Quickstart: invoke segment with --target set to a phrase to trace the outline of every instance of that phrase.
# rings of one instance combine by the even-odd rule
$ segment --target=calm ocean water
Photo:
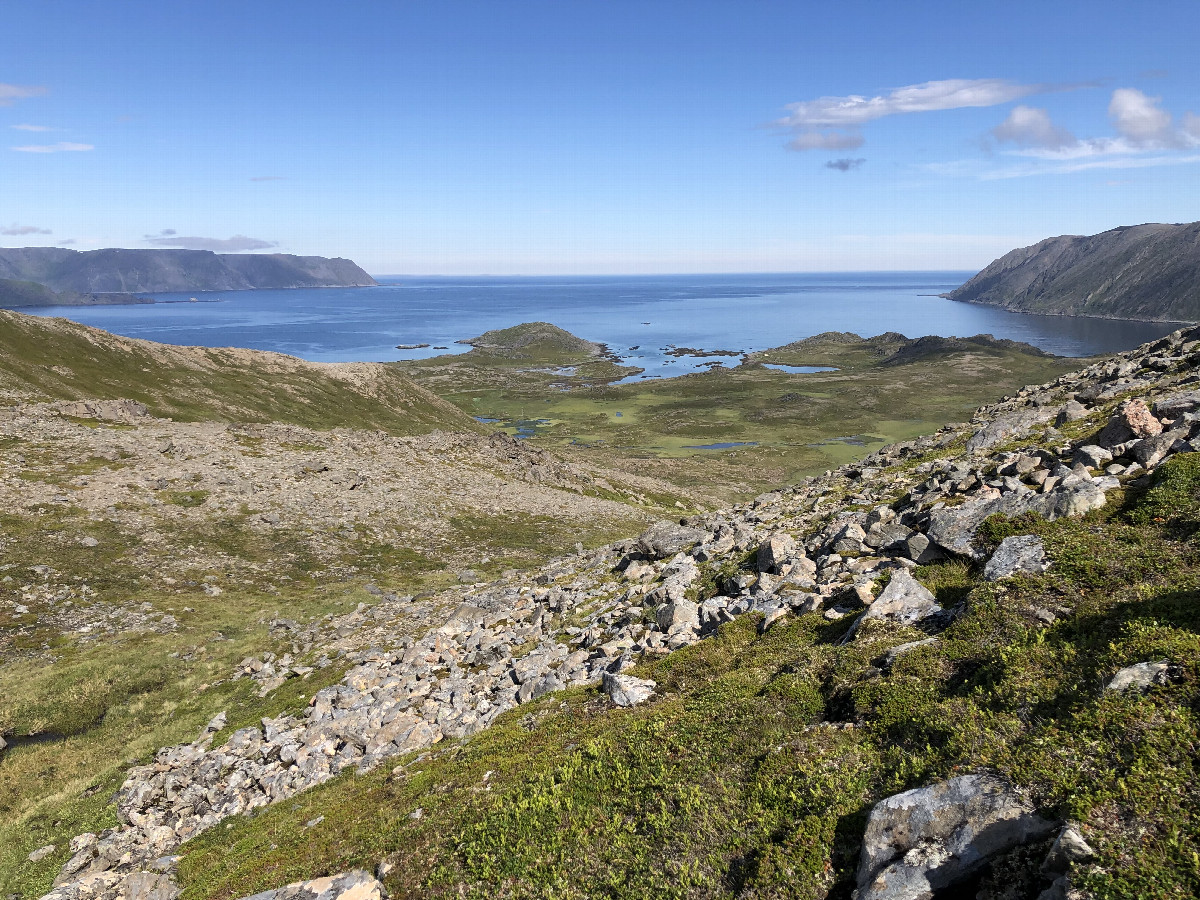
[[[62,316],[123,335],[181,345],[249,347],[286,353],[316,361],[391,361],[469,350],[457,341],[522,322],[548,321],[580,336],[608,344],[621,358],[646,369],[646,376],[667,376],[693,370],[702,360],[666,355],[669,346],[708,350],[750,351],[769,348],[825,331],[850,331],[866,337],[892,330],[908,335],[968,336],[982,333],[1027,342],[1056,355],[1081,356],[1127,349],[1173,330],[1176,325],[1025,315],[945,300],[934,296],[960,285],[972,272],[872,273],[595,277],[391,278],[373,288],[235,291],[188,294],[154,294],[157,304],[102,307],[60,307],[37,310],[38,314]],[[396,344],[430,344],[429,349],[397,350]]]

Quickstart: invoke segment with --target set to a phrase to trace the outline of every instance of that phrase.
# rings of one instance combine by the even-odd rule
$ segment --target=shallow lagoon
[[[391,361],[469,350],[457,341],[527,321],[548,321],[582,337],[606,343],[626,363],[644,368],[646,377],[664,377],[695,370],[710,360],[668,354],[671,346],[744,352],[772,348],[824,331],[849,331],[865,337],[893,330],[914,338],[928,334],[966,336],[982,333],[1025,342],[1059,355],[1079,356],[1120,351],[1172,331],[1172,324],[1026,315],[946,300],[935,295],[956,287],[973,274],[965,272],[860,273],[671,276],[496,278],[392,278],[378,287],[151,294],[160,304],[98,307],[58,307],[25,311],[62,316],[127,336],[184,345],[249,347],[286,353],[317,361]],[[396,344],[429,344],[427,348],[397,350]]]

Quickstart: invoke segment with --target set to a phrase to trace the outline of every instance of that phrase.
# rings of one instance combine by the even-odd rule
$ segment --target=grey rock
[[[1085,862],[1094,856],[1095,851],[1086,841],[1076,826],[1069,824],[1064,826],[1048,853],[1041,867],[1041,872],[1049,874],[1064,874],[1073,865]]]
[[[1168,419],[1173,420],[1184,414],[1200,409],[1200,391],[1191,391],[1171,395],[1160,399],[1155,402],[1153,409],[1155,415],[1161,419]]]
[[[904,557],[920,565],[925,565],[945,558],[945,553],[924,534],[916,532],[896,548]]]
[[[1049,564],[1046,558],[1044,545],[1041,539],[1034,535],[1021,535],[1005,538],[984,567],[984,578],[988,581],[995,581],[1018,574],[1040,574],[1048,568]]]
[[[680,626],[699,628],[700,624],[698,605],[685,599],[679,599],[661,605],[656,612],[656,621],[660,629],[668,631]]]
[[[664,559],[689,549],[706,538],[707,532],[701,529],[664,520],[651,525],[637,538],[636,545],[639,551],[653,559]]]
[[[1188,438],[1189,428],[1175,428],[1155,436],[1139,441],[1133,448],[1132,454],[1139,464],[1148,470],[1157,466],[1171,451],[1173,445],[1178,441],[1182,442]]]
[[[996,855],[1049,834],[1057,825],[1037,815],[1019,794],[999,779],[988,775],[967,775],[888,797],[873,808],[866,827],[857,880],[856,900],[929,900],[935,893],[962,883],[980,871]]]
[[[130,874],[124,879],[123,889],[125,900],[173,900],[180,895],[180,889],[169,875],[138,871]]]
[[[1055,426],[1060,426],[1069,422],[1085,417],[1088,413],[1087,407],[1073,399],[1067,402],[1059,411],[1054,421]]]
[[[1113,453],[1101,446],[1090,444],[1077,449],[1073,458],[1075,462],[1081,463],[1090,469],[1100,468],[1113,459]]]
[[[1051,522],[1059,518],[1080,516],[1094,509],[1102,507],[1106,501],[1103,489],[1088,480],[1068,484],[1060,484],[1047,493],[1008,494],[992,500],[981,499],[970,501],[957,507],[936,510],[931,514],[928,535],[930,539],[949,552],[977,559],[982,555],[972,544],[979,526],[991,515],[1000,514],[1013,517],[1026,513],[1034,513]]]
[[[869,530],[863,543],[870,548],[884,550],[900,544],[910,538],[913,534],[912,529],[898,523],[885,524]]]
[[[760,572],[778,573],[781,566],[796,549],[796,543],[792,536],[784,532],[777,532],[770,535],[760,546],[757,553],[757,567]]]
[[[639,679],[628,675],[605,673],[603,677],[603,688],[614,704],[620,707],[630,707],[638,705],[651,697],[657,685],[655,681],[647,679]]]
[[[966,449],[969,454],[975,454],[1007,442],[1037,425],[1048,421],[1055,417],[1055,410],[1045,407],[1034,407],[1020,410],[1016,412],[1000,416],[980,428],[967,442]]]
[[[1153,686],[1167,684],[1171,675],[1171,665],[1165,661],[1143,662],[1120,669],[1108,683],[1106,689],[1112,691],[1120,691],[1131,690],[1144,691]]]
[[[347,873],[290,884],[286,886],[252,895],[242,900],[383,900],[386,896],[383,886],[374,876],[363,870],[353,870]]]
[[[851,640],[867,620],[885,620],[907,625],[912,625],[943,612],[932,593],[922,585],[905,569],[897,569],[880,595],[856,621],[847,634],[842,639],[842,643]]]
[[[39,848],[30,853],[27,858],[31,862],[38,862],[53,854],[56,850],[56,847],[53,843]]]

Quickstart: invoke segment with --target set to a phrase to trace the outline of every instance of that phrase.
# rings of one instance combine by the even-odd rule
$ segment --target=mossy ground
[[[1180,523],[1199,521],[1200,457],[1192,455],[1168,463],[1153,490],[1079,520],[992,522],[984,537],[994,545],[1008,532],[1041,534],[1054,565],[1045,575],[987,584],[976,568],[957,561],[916,571],[946,607],[962,603],[962,613],[935,644],[907,653],[885,672],[876,665],[882,651],[923,634],[882,626],[865,628],[849,647],[834,645],[848,625],[810,614],[759,636],[750,618],[725,626],[716,638],[640,667],[634,674],[657,680],[660,699],[634,710],[613,710],[595,689],[573,689],[520,708],[470,741],[367,776],[347,776],[249,818],[238,818],[186,845],[182,872],[186,898],[236,897],[298,879],[391,860],[396,867],[386,880],[393,897],[849,897],[865,817],[872,803],[892,793],[966,771],[994,770],[1024,788],[1045,813],[1079,822],[1098,857],[1075,878],[1097,898],[1192,897],[1200,890],[1200,825],[1196,754],[1200,734],[1200,546]],[[1143,694],[1109,693],[1103,686],[1124,665],[1163,658],[1179,666],[1172,682]],[[1001,873],[1010,891],[1035,888],[1036,877]],[[1163,507],[1185,512],[1172,518],[1152,514]]]

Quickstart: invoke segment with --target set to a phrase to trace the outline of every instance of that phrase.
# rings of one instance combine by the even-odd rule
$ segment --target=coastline
[[[1102,315],[1083,313],[1070,313],[1058,311],[1048,311],[1016,309],[997,303],[992,303],[975,300],[966,300],[953,297],[948,293],[933,295],[933,296],[961,303],[1003,310],[1009,312],[1030,315],[1039,315],[1063,318],[1083,318],[1109,321],[1166,324],[1191,325],[1197,324],[1197,320],[1180,320],[1168,318],[1154,318]]]

